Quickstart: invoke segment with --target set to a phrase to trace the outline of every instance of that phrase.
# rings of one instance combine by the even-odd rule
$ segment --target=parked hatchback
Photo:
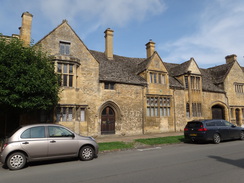
[[[214,119],[212,120],[200,120],[192,121],[188,122],[184,129],[184,135],[186,140],[190,140],[194,142],[201,141],[212,141],[216,144],[217,144],[224,140],[239,139],[243,140],[244,138],[244,128],[240,127],[238,127],[235,125],[225,120],[219,119]]]
[[[13,133],[5,142],[2,148],[1,157],[1,162],[5,165],[11,170],[15,170],[23,168],[27,162],[47,160],[74,157],[78,157],[84,161],[91,160],[95,157],[97,157],[98,151],[98,145],[95,140],[91,137],[87,137],[81,136],[73,132],[64,126],[52,124],[37,124],[35,125],[30,125],[22,127]]]

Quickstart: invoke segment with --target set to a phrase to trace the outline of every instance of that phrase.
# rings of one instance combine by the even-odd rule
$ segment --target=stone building
[[[40,47],[45,51],[52,55],[56,70],[62,78],[59,104],[51,115],[43,111],[35,122],[46,122],[48,118],[52,122],[61,124],[66,126],[78,133],[85,135],[91,135],[96,136],[105,134],[128,135],[150,133],[157,133],[173,131],[183,131],[187,121],[198,119],[222,118],[241,126],[244,122],[244,91],[243,87],[244,83],[243,67],[240,66],[237,60],[237,56],[233,54],[225,57],[226,61],[221,65],[207,69],[199,68],[196,61],[192,58],[180,64],[169,63],[165,62],[155,50],[155,44],[151,39],[146,45],[146,58],[132,58],[113,54],[113,41],[114,31],[110,29],[105,30],[105,50],[102,52],[91,50],[85,45],[65,19],[63,22],[34,45]],[[20,32],[20,38],[26,41],[26,45],[30,44],[30,39],[32,15],[25,12],[22,16],[22,25],[21,30],[26,30]]]

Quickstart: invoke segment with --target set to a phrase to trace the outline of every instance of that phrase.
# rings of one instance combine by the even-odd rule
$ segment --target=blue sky
[[[104,38],[104,31],[108,28],[114,29],[114,54],[130,57],[146,58],[146,52],[145,44],[151,39],[156,43],[156,49],[163,61],[173,63],[182,63],[193,57],[201,68],[206,68],[220,65],[225,63],[225,56],[232,54],[236,54],[240,65],[244,66],[244,0],[0,0],[0,33],[6,35],[19,34],[18,26],[21,27],[21,16],[23,12],[27,11],[33,14],[32,34],[32,38],[35,43],[45,36],[62,22],[65,18],[71,26],[83,41],[89,49],[103,52],[105,47]]]

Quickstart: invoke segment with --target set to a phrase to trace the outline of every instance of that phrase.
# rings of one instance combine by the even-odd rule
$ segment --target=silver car
[[[53,159],[59,159],[63,158],[78,157],[84,161],[91,160],[97,156],[98,152],[98,145],[95,140],[91,137],[86,137],[76,134],[67,128],[63,126],[54,124],[36,124],[22,127],[16,131],[7,139],[3,145],[1,153],[1,162],[5,165],[11,170],[17,170],[23,168],[27,162],[38,161]]]

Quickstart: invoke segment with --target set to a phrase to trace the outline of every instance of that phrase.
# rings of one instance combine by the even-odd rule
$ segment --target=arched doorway
[[[115,134],[115,113],[113,109],[110,107],[108,106],[104,108],[102,112],[101,119],[101,134]]]
[[[236,124],[240,126],[241,126],[240,115],[240,109],[236,109],[235,111],[236,117]]]
[[[213,107],[212,105],[212,119],[225,119],[224,108],[222,106],[218,105],[214,105]]]

